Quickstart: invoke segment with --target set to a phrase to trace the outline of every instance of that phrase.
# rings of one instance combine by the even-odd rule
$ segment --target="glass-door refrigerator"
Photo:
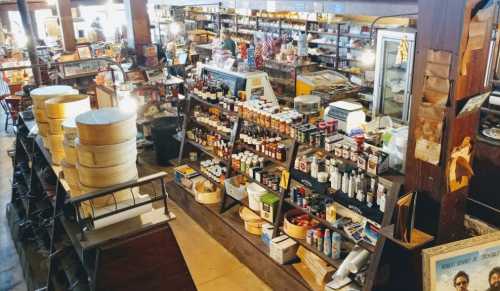
[[[381,115],[390,116],[393,120],[407,123],[409,118],[411,99],[411,89],[416,35],[414,30],[395,31],[393,30],[378,30],[377,35],[376,58],[375,68],[373,116]]]

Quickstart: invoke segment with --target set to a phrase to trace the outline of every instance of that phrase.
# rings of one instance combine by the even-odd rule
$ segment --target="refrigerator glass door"
[[[412,62],[413,64],[414,35],[405,33],[399,33],[396,38],[394,35],[384,36],[380,37],[377,49],[376,80],[375,96],[376,98],[376,113],[383,115],[390,116],[391,118],[407,122],[408,118],[410,101]],[[403,51],[406,56],[401,57]]]

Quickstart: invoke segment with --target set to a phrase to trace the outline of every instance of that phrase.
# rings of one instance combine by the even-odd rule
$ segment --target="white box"
[[[262,233],[261,238],[263,242],[264,242],[266,246],[269,246],[271,241],[274,229],[274,227],[272,224],[266,223],[262,225]]]
[[[270,257],[277,262],[281,264],[285,264],[292,260],[296,257],[296,253],[298,246],[297,242],[285,235],[283,235],[272,239],[270,245]]]

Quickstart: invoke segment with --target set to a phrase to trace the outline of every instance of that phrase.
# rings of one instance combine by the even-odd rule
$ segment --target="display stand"
[[[168,212],[165,186],[163,182],[166,173],[161,172],[100,191],[69,199],[69,191],[60,168],[52,165],[50,153],[45,149],[41,138],[27,136],[34,125],[34,121],[29,120],[26,112],[22,112],[19,122],[14,160],[14,175],[12,201],[7,207],[9,224],[22,264],[28,289],[66,290],[164,290],[170,285],[183,290],[196,290],[176,240],[169,225],[169,221],[176,218]],[[86,218],[80,215],[79,206],[89,200],[121,190],[134,187],[148,187],[152,195],[140,199],[134,198],[125,205],[117,204],[110,210],[103,212],[94,212],[94,215]],[[98,229],[94,227],[99,220],[115,218],[129,211],[148,204],[152,205],[154,210]],[[163,201],[159,207],[152,204],[156,201]]]
[[[236,148],[252,151],[272,164],[277,165],[292,173],[294,162],[299,152],[312,151],[318,151],[322,149],[312,148],[307,145],[301,145],[293,138],[287,153],[287,162],[278,161],[253,150],[253,148],[241,143],[238,138],[243,121],[257,125],[254,121],[245,120],[235,112],[226,111],[218,105],[206,102],[200,97],[189,93],[181,137],[181,147],[177,163],[189,165],[207,179],[219,187],[224,186],[200,171],[200,167],[194,162],[185,160],[188,146],[211,157],[219,159],[227,166],[228,170],[226,179],[239,174],[231,170],[231,156]],[[233,127],[230,136],[213,128],[208,128],[229,139],[229,144],[233,145],[227,157],[222,159],[203,146],[187,138],[186,133],[192,126],[207,126],[197,123],[193,118],[192,108],[196,105],[204,107],[218,108],[223,115],[234,115]],[[274,225],[273,238],[279,234],[284,215],[287,210],[295,208],[307,214],[320,222],[322,226],[340,234],[347,241],[351,240],[343,230],[335,227],[330,223],[295,205],[289,198],[290,185],[292,181],[297,182],[291,173],[285,184],[286,188],[275,191],[247,176],[249,180],[259,185],[279,197],[279,205]],[[404,177],[396,174],[387,174],[379,177],[391,185],[388,192],[385,210],[375,220],[383,227],[390,225],[395,204],[399,194]],[[378,264],[381,258],[385,242],[385,237],[381,236],[374,246],[364,242],[358,243],[361,247],[369,251],[371,255],[365,283],[361,288],[367,291],[372,289],[376,280]],[[224,213],[229,211],[234,205],[244,205],[248,207],[248,202],[246,198],[241,201],[233,198],[223,189],[223,196],[218,213],[224,218]],[[303,240],[295,239],[298,243],[333,266],[338,268],[343,260],[333,260],[309,245]],[[180,188],[185,191],[178,191],[173,198],[191,215],[190,210],[195,206],[190,206],[185,199],[178,196],[191,195],[179,184],[175,184],[175,188]],[[339,198],[337,202],[341,205],[350,204],[348,200]],[[324,193],[334,197],[342,197],[342,192],[335,193]],[[283,139],[290,139],[290,136],[282,135]],[[188,199],[195,203],[193,198]],[[361,215],[368,214],[362,211]],[[352,211],[346,207],[346,211]],[[214,206],[206,206],[212,208]]]

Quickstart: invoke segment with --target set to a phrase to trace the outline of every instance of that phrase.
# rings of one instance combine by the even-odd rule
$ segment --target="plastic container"
[[[247,185],[247,190],[249,202],[249,206],[252,210],[256,211],[260,211],[260,197],[267,193],[266,189],[262,188],[262,187],[255,183],[251,183]]]

